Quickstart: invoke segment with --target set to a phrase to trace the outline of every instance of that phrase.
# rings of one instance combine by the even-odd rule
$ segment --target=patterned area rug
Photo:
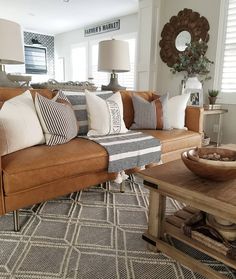
[[[53,200],[20,211],[21,231],[17,233],[12,231],[13,227],[11,214],[0,217],[0,278],[9,278],[20,279],[24,278],[47,279],[57,278],[102,279],[122,279],[129,278],[142,279],[146,278],[171,279],[179,278],[184,279],[199,279],[203,277],[194,273],[187,268],[161,253],[153,253],[147,250],[146,244],[141,238],[142,234],[147,228],[147,217],[148,193],[141,184],[132,184],[127,182],[125,194],[120,193],[118,185],[112,184],[109,192],[101,187],[96,187]],[[173,245],[194,256],[232,279],[236,278],[234,271],[203,254],[193,250],[176,241],[170,240]],[[168,213],[175,211],[180,205],[172,200],[168,200]]]

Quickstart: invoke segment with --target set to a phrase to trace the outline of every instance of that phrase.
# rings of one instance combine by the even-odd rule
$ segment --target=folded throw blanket
[[[130,131],[123,134],[118,134],[105,136],[87,137],[89,139],[99,144],[105,148],[109,156],[108,173],[116,172],[120,172],[124,170],[129,169],[136,167],[141,167],[154,162],[158,163],[160,161],[161,151],[160,141],[152,136],[141,132]]]

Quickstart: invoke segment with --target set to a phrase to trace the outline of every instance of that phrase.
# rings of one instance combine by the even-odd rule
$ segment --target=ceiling
[[[0,18],[8,19],[20,23],[23,29],[29,31],[40,33],[53,35],[96,23],[134,13],[138,11],[138,0],[68,0],[51,0],[0,0]]]

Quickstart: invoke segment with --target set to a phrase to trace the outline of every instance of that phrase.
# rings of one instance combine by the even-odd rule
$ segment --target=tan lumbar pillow
[[[0,111],[0,156],[4,155],[29,147],[36,145],[45,143],[44,135],[38,118],[35,109],[33,100],[30,91],[26,91],[26,92],[9,100],[5,101]]]

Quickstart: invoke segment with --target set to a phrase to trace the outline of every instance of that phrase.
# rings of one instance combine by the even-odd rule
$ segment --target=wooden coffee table
[[[149,247],[153,247],[178,261],[182,264],[187,266],[193,270],[211,279],[218,278],[226,278],[226,277],[172,246],[164,241],[164,234],[167,234],[202,252],[231,267],[236,269],[236,261],[231,259],[195,240],[184,235],[181,228],[175,226],[169,223],[165,217],[166,197],[170,197],[186,204],[192,207],[236,223],[236,180],[224,182],[216,182],[200,178],[195,175],[187,169],[181,160],[175,161],[138,172],[138,175],[143,178],[145,187],[150,190],[149,205],[149,215],[148,228],[147,232],[143,234],[143,238],[150,243]]]

